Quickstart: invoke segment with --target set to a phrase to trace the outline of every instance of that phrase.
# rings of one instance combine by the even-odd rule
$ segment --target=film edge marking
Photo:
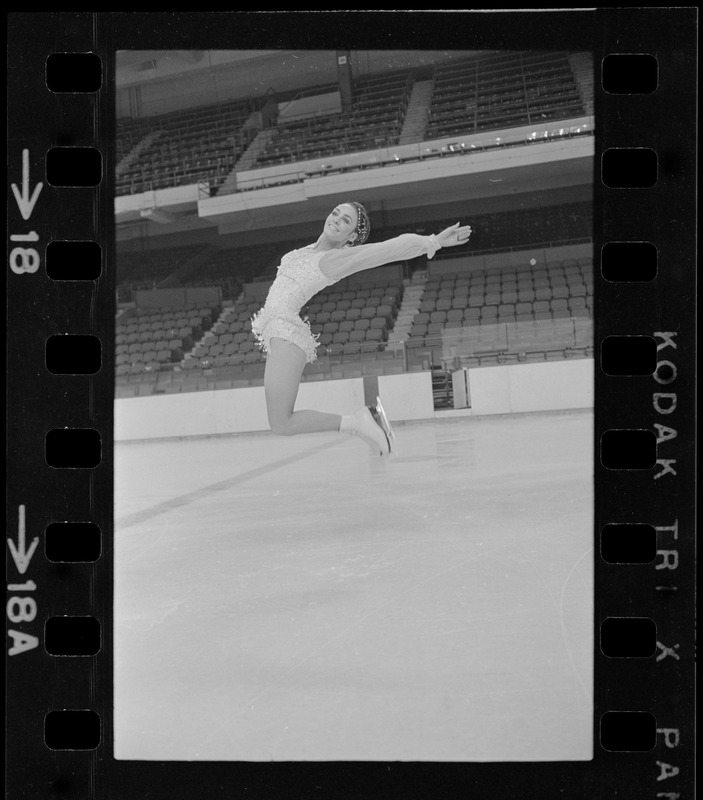
[[[12,538],[7,538],[7,543],[15,566],[20,575],[24,575],[28,569],[39,543],[39,537],[33,537],[27,549],[26,536],[26,510],[25,505],[20,505],[18,511],[17,545]],[[14,625],[21,623],[31,623],[35,621],[38,609],[37,602],[33,596],[26,594],[13,594],[8,599],[6,605],[6,615],[10,623]],[[7,652],[10,657],[38,648],[39,638],[33,634],[21,629],[8,628],[8,635],[14,642]],[[35,592],[38,588],[34,580],[29,579],[22,583],[8,583],[7,588],[8,592]]]

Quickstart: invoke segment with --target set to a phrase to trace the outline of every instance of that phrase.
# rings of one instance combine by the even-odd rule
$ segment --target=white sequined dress
[[[356,272],[396,261],[408,259],[424,254],[431,258],[438,248],[435,238],[413,234],[404,234],[382,242],[335,250],[315,250],[313,245],[294,250],[283,256],[276,277],[269,290],[264,306],[251,318],[252,330],[262,351],[268,352],[270,339],[274,337],[280,337],[295,344],[305,352],[308,364],[315,361],[318,335],[312,333],[308,319],[301,318],[299,311],[319,291]]]

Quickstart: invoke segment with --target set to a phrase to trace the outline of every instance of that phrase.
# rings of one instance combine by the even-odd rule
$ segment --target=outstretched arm
[[[330,279],[339,280],[357,272],[397,261],[410,259],[426,253],[430,259],[440,247],[449,247],[467,243],[471,233],[471,226],[460,226],[459,222],[436,235],[426,236],[415,234],[404,234],[382,242],[362,245],[356,247],[328,251],[321,258],[319,263],[320,269]]]

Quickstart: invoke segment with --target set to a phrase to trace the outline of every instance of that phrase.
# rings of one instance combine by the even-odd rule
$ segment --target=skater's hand
[[[472,230],[470,226],[461,226],[458,222],[436,235],[436,238],[441,247],[445,248],[467,243],[471,234]]]

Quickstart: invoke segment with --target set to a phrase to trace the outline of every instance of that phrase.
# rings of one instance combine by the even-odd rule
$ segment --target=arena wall
[[[116,399],[114,441],[139,440],[268,431],[264,392],[263,386]],[[478,368],[469,370],[470,407],[459,412],[470,416],[590,408],[594,405],[594,359],[575,360]],[[440,418],[448,413],[434,410],[431,375],[428,371],[378,377],[379,389],[389,418],[395,422]],[[351,379],[314,381],[301,383],[296,409],[313,408],[322,411],[350,414],[364,403],[364,380],[360,377]]]
[[[573,360],[491,367],[469,370],[469,386],[472,414],[475,415],[563,410],[594,407],[594,359],[582,358]]]

